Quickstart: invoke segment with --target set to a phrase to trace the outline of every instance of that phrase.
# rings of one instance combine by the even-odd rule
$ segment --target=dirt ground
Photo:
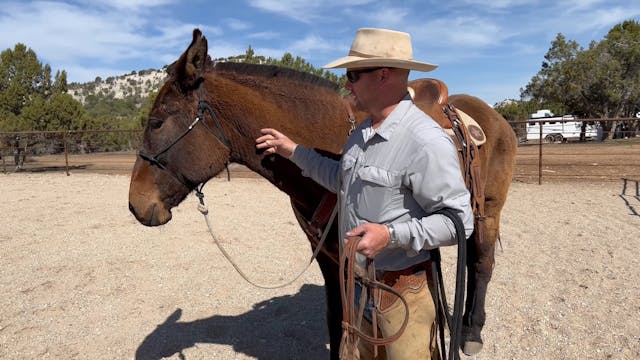
[[[316,263],[297,282],[278,290],[257,290],[239,277],[211,241],[193,195],[174,211],[174,219],[164,227],[150,228],[139,225],[127,209],[128,175],[97,174],[75,169],[69,177],[62,171],[54,170],[0,174],[0,295],[0,359],[327,359],[323,281]],[[625,183],[619,175],[604,182],[549,182],[542,185],[514,180],[502,218],[502,241],[496,252],[496,266],[489,290],[483,352],[469,359],[640,359],[640,235],[640,203],[638,165],[632,165]],[[256,281],[268,285],[289,280],[307,264],[311,252],[291,212],[286,196],[261,179],[232,174],[231,183],[222,178],[214,179],[204,188],[211,218],[222,243],[246,272]],[[446,249],[445,256],[451,256],[456,250]]]

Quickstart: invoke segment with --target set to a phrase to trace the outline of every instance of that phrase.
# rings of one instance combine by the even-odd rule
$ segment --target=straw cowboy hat
[[[408,33],[384,29],[368,28],[363,28],[358,30],[348,55],[323,66],[323,68],[349,68],[372,67],[390,67],[421,71],[430,71],[436,68],[437,65],[416,61],[412,59],[413,53],[410,36]]]

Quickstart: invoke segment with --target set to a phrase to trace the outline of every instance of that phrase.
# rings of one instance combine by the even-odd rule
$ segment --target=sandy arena
[[[42,173],[0,174],[0,259],[0,359],[327,359],[323,281],[316,263],[298,282],[279,290],[259,290],[241,279],[210,240],[202,215],[197,210],[194,195],[173,211],[175,218],[166,226],[151,229],[138,224],[127,208],[129,177],[125,175]],[[484,351],[471,359],[640,359],[640,200],[636,184],[616,181],[600,183],[569,183],[534,185],[514,182],[502,218],[502,246],[497,249],[495,274],[489,288]],[[206,186],[205,193],[215,228],[228,250],[257,283],[272,284],[288,280],[307,264],[311,251],[294,219],[286,196],[259,178],[232,178],[231,183],[217,177]]]

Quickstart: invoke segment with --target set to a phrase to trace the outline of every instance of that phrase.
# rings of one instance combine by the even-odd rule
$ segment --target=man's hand
[[[286,158],[290,158],[295,150],[297,144],[288,138],[288,137],[274,129],[268,128],[260,130],[263,135],[256,139],[256,149],[264,149],[264,154],[274,154],[276,153]]]
[[[347,239],[345,239],[345,245],[351,239],[358,236],[362,237],[361,241],[359,242],[356,250],[360,253],[368,258],[373,259],[387,246],[390,240],[390,236],[389,231],[386,225],[371,223],[365,223],[347,232]]]

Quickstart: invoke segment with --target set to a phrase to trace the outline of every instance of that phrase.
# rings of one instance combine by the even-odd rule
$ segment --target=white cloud
[[[248,23],[244,21],[234,18],[229,18],[224,21],[232,30],[239,31],[247,30],[247,29],[251,28],[251,24]]]
[[[573,15],[571,23],[573,25],[571,28],[567,27],[566,33],[577,33],[594,30],[613,27],[614,25],[623,21],[640,15],[640,7],[633,8],[611,7],[599,9],[593,9],[587,12]],[[593,39],[597,41],[601,39]]]
[[[506,30],[502,28],[494,22],[480,17],[461,16],[452,18],[432,20],[422,24],[413,24],[410,30],[414,42],[425,46],[450,47],[464,48],[470,51],[474,49],[495,46],[511,35]]]
[[[394,29],[400,29],[408,22],[407,18],[412,14],[412,10],[408,8],[392,7],[380,6],[365,12],[360,9],[356,9],[346,10],[346,17],[358,17],[363,19],[365,23],[375,24],[375,27]]]
[[[317,51],[331,50],[334,48],[328,44],[324,39],[318,36],[314,35],[309,35],[304,38],[300,40],[294,42],[291,46],[289,51],[299,53],[309,53]]]
[[[311,0],[290,0],[286,1],[278,0],[250,0],[249,5],[255,8],[274,13],[284,16],[303,23],[311,23],[319,19],[325,18],[330,18],[335,16],[335,12],[334,8],[342,9],[355,6],[359,6],[375,2],[375,0],[327,0],[323,1]]]
[[[263,31],[261,32],[251,33],[246,36],[250,39],[270,40],[275,39],[280,37],[280,34],[276,32],[272,31]]]
[[[610,2],[606,0],[559,0],[557,3],[558,7],[565,9],[570,12],[581,11],[588,11],[594,8],[598,5],[602,4],[606,6]]]
[[[135,11],[141,9],[161,6],[180,2],[176,0],[90,0],[85,2],[85,4],[93,4],[101,7],[108,8],[113,8],[123,10]]]
[[[540,1],[532,0],[495,0],[491,1],[481,0],[465,0],[464,3],[471,5],[482,5],[480,6],[496,9],[504,9],[518,6],[527,5],[536,5]]]

